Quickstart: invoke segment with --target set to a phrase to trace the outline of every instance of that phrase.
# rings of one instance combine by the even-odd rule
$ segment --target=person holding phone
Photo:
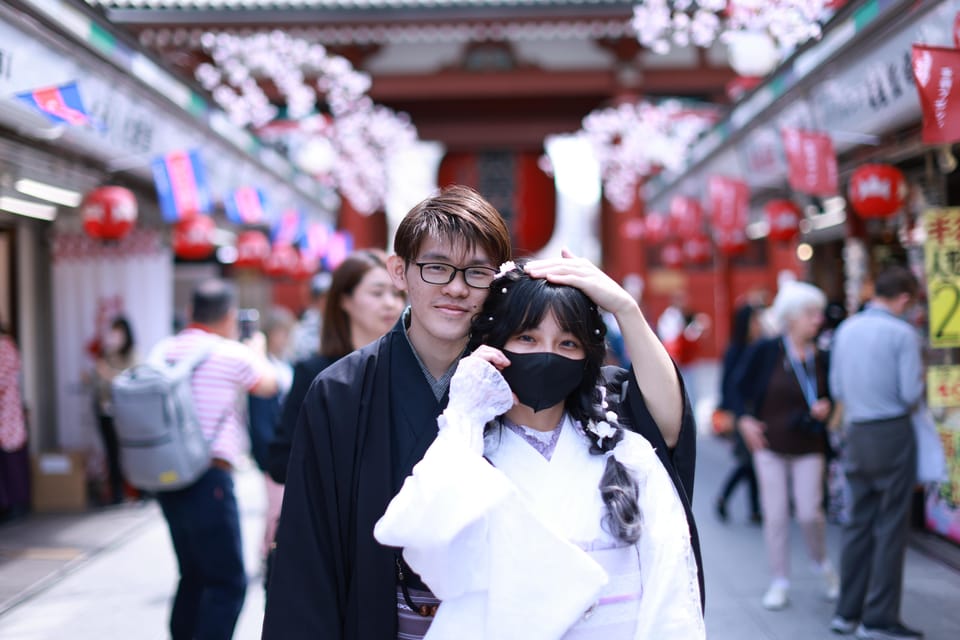
[[[693,424],[677,370],[630,295],[588,261],[565,252],[561,258],[504,265],[472,326],[471,355],[461,360],[451,381],[449,404],[438,420],[439,434],[373,531],[381,543],[398,548],[398,565],[415,570],[440,601],[425,638],[638,639],[705,637],[696,533],[689,509],[688,492],[665,441],[692,436]],[[617,320],[635,369],[602,368],[606,350],[605,326],[599,307],[609,310]],[[421,608],[400,586],[414,613]]]

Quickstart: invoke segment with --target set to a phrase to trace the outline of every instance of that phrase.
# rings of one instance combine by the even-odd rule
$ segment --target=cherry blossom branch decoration
[[[662,170],[675,171],[683,168],[691,145],[718,120],[719,113],[713,108],[702,106],[692,107],[677,100],[669,100],[656,104],[645,101],[622,103],[616,106],[594,111],[584,118],[580,134],[590,142],[598,162],[605,196],[617,210],[626,210],[635,200],[640,186],[644,179]]]
[[[820,37],[822,23],[839,2],[835,0],[638,0],[633,11],[632,25],[640,42],[656,53],[665,54],[672,46],[685,47],[691,44],[703,48],[710,47],[718,38],[724,40],[735,34],[743,32],[765,33],[770,36],[781,55],[812,38]]]
[[[198,65],[195,75],[237,126],[252,126],[265,140],[284,143],[296,165],[319,180],[335,188],[361,213],[369,215],[384,205],[388,183],[387,163],[392,153],[418,139],[416,131],[407,116],[373,103],[367,94],[371,84],[370,76],[355,70],[347,59],[330,53],[322,45],[295,38],[282,31],[245,36],[205,33],[201,41],[215,63]],[[275,126],[280,109],[270,101],[259,82],[271,81],[286,102],[286,118],[280,126]],[[323,97],[323,105],[318,105],[318,96]]]

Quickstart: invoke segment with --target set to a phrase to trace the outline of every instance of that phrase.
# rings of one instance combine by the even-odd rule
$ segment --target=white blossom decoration
[[[715,108],[704,105],[693,107],[677,100],[670,100],[655,104],[645,101],[621,103],[617,106],[593,111],[585,117],[580,134],[588,140],[598,161],[605,196],[617,210],[626,210],[636,199],[639,187],[644,179],[662,170],[677,171],[685,165],[687,154],[693,143],[718,120],[719,115]]]
[[[207,33],[200,40],[216,64],[199,64],[195,75],[237,126],[253,126],[268,141],[284,138],[284,143],[294,154],[294,162],[317,179],[337,189],[359,213],[370,214],[383,206],[387,188],[387,161],[394,152],[416,140],[417,134],[408,117],[376,104],[366,95],[371,83],[369,76],[355,70],[347,59],[330,53],[321,45],[293,37],[282,31],[247,36]],[[274,129],[267,127],[278,115],[279,109],[270,103],[258,80],[270,80],[286,101],[286,121],[295,124]],[[318,96],[322,96],[329,115],[318,115]]]
[[[684,47],[690,44],[705,48],[732,33],[749,31],[767,32],[783,55],[810,39],[820,37],[822,23],[830,14],[830,0],[637,0],[633,13],[632,25],[640,42],[657,54],[666,54],[673,46]]]
[[[602,446],[604,439],[614,437],[618,430],[606,421],[602,421],[594,422],[592,421],[587,424],[587,429],[597,437],[597,446]]]

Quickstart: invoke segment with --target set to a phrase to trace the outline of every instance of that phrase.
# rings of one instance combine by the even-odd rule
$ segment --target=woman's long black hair
[[[489,294],[481,310],[473,319],[469,350],[473,350],[482,344],[501,349],[512,336],[538,326],[548,312],[552,312],[560,327],[574,335],[585,350],[584,373],[581,384],[565,399],[565,410],[576,420],[583,424],[606,422],[616,429],[614,436],[602,438],[588,429],[583,430],[591,442],[590,452],[598,456],[611,450],[623,437],[623,429],[614,421],[608,419],[604,390],[601,386],[601,370],[606,352],[606,326],[596,305],[580,290],[570,286],[553,284],[542,278],[532,278],[523,271],[523,261],[517,261],[518,266],[497,277],[491,285]],[[637,481],[614,456],[609,455],[599,488],[608,512],[606,523],[611,534],[632,545],[639,538],[641,523]]]

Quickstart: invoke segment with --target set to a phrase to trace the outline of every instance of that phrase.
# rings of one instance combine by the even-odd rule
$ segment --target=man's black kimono
[[[380,545],[373,537],[374,526],[416,462],[420,460],[437,434],[436,420],[447,400],[438,403],[403,332],[402,319],[388,335],[328,367],[314,380],[302,407],[292,449],[263,628],[263,640],[294,640],[300,638],[331,640],[393,640],[396,636],[396,570],[394,550]],[[690,524],[693,545],[700,568],[700,550],[690,506],[692,495],[696,434],[687,404],[679,445],[670,453],[634,385],[629,385],[624,403],[634,428],[652,443],[678,489]]]

